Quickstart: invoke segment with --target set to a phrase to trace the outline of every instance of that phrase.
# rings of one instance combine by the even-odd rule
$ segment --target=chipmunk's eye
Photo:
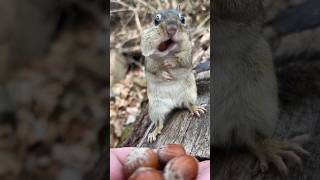
[[[155,25],[159,25],[161,21],[161,14],[157,14],[155,17],[154,22]]]
[[[184,24],[185,24],[185,17],[183,15],[179,14],[179,18],[181,23]]]

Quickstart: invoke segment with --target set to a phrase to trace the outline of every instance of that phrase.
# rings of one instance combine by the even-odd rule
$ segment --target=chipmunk
[[[287,141],[276,140],[272,136],[278,116],[279,109],[278,104],[278,90],[275,72],[270,47],[261,35],[262,11],[263,8],[261,0],[214,0],[212,6],[214,15],[213,32],[213,57],[214,61],[213,82],[213,110],[212,121],[214,129],[211,129],[215,135],[212,139],[212,143],[213,147],[233,147],[239,145],[244,145],[258,158],[259,166],[262,172],[267,171],[269,162],[275,165],[282,175],[288,175],[288,168],[285,160],[291,160],[299,164],[302,163],[301,157],[311,155],[301,146],[309,139],[308,135],[299,136]]]
[[[151,120],[156,127],[148,136],[148,142],[154,142],[158,134],[160,134],[163,128],[163,124],[167,114],[171,112],[174,108],[185,107],[194,115],[200,116],[201,113],[205,113],[206,109],[204,107],[197,105],[197,90],[195,78],[192,69],[192,46],[189,31],[183,15],[177,9],[165,9],[155,13],[153,20],[153,24],[142,32],[141,39],[141,49],[142,53],[145,57],[145,64],[147,87],[147,92],[149,103],[149,116]]]

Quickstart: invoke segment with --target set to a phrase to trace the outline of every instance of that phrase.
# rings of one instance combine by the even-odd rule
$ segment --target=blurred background
[[[106,21],[107,17],[106,8],[106,1],[98,0],[0,0],[0,151],[0,180],[36,180],[40,179],[55,180],[82,180],[91,172],[100,156],[102,148],[106,146],[106,113],[106,70],[108,61],[106,55],[107,50]]]
[[[147,100],[146,91],[146,84],[144,76],[144,58],[141,53],[140,46],[140,35],[143,30],[152,24],[152,19],[154,14],[157,10],[166,9],[171,7],[175,9],[180,2],[181,13],[185,16],[188,26],[189,24],[193,46],[193,62],[194,66],[209,60],[210,52],[210,0],[201,0],[197,1],[193,0],[178,1],[174,0],[111,0],[110,4],[110,93],[110,146],[113,147],[121,146],[121,143],[125,141],[132,130],[133,124],[139,117],[142,105]]]
[[[265,9],[265,20],[263,28],[263,32],[264,36],[268,41],[272,49],[279,85],[279,95],[281,102],[282,109],[286,109],[299,106],[307,107],[311,104],[317,104],[320,96],[320,46],[320,0],[263,0]],[[316,102],[309,102],[310,99]],[[319,107],[314,110],[318,111]],[[314,109],[311,107],[310,111]],[[314,114],[315,118],[318,116]]]

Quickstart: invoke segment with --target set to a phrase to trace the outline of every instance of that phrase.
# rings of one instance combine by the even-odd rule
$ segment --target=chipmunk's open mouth
[[[164,41],[159,44],[158,49],[160,52],[163,52],[172,48],[176,43],[177,42],[174,42],[170,37],[168,40]]]

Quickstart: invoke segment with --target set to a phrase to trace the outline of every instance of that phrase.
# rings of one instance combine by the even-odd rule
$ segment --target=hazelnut
[[[198,164],[197,160],[193,157],[189,155],[184,155],[175,158],[169,161],[165,167],[164,172],[164,178],[167,180],[193,180],[197,177],[198,171]]]
[[[158,170],[148,167],[141,167],[137,169],[129,178],[129,180],[163,180],[163,178],[162,174]]]
[[[157,154],[151,149],[149,148],[136,148],[128,154],[127,158],[124,163],[124,173],[126,177],[129,177],[134,171],[140,167],[149,167],[157,169],[159,165],[158,160]]]
[[[166,164],[168,162],[172,159],[176,157],[181,156],[186,154],[185,150],[183,146],[179,144],[168,144],[159,148],[157,151],[158,156],[159,160],[162,164]]]

